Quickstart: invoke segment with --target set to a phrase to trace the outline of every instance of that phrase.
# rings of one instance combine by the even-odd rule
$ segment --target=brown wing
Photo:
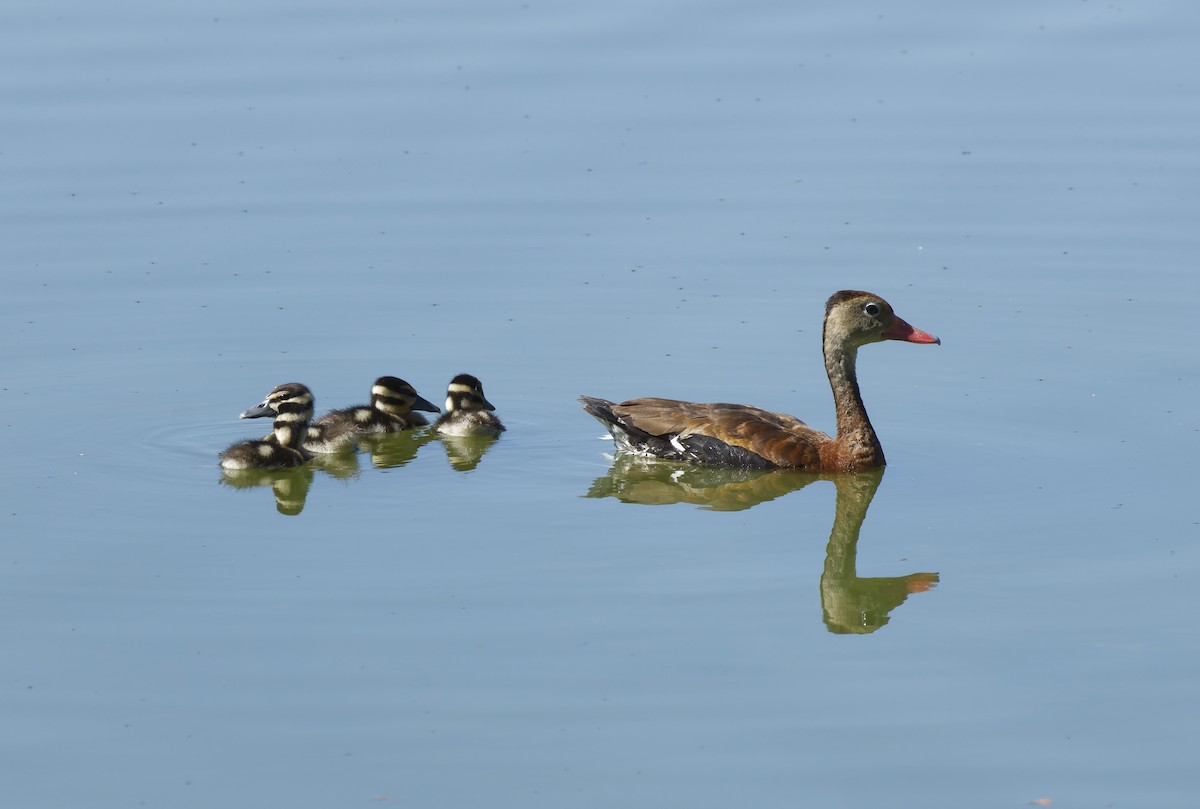
[[[639,398],[612,405],[612,412],[623,421],[649,434],[660,437],[704,435],[753,452],[778,466],[811,469],[820,469],[819,448],[832,440],[828,435],[807,425],[793,416],[777,413],[746,405],[723,403],[699,403],[657,398]]]

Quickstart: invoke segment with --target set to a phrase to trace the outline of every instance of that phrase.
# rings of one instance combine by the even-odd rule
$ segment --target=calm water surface
[[[10,2],[0,32],[0,224],[5,276],[0,426],[10,462],[0,469],[0,606],[3,799],[10,806],[866,807],[1195,806],[1195,737],[1197,513],[1191,501],[1198,441],[1194,309],[1200,11],[1182,2],[954,4],[638,3],[76,3]],[[875,290],[943,346],[871,345],[859,357],[864,394],[891,461],[885,475],[833,480],[782,472],[759,475],[616,461],[576,395],[747,401],[833,427],[819,349],[822,301],[840,287]],[[235,417],[281,381],[305,381],[323,409],[366,401],[374,377],[398,374],[434,402],[461,371],[478,374],[510,430],[491,445],[459,446],[408,434],[377,442],[355,455],[270,480],[223,480],[215,453],[266,428]]]

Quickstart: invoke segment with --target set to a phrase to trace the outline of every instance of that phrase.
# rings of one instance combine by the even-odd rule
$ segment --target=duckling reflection
[[[647,505],[687,503],[709,510],[720,511],[744,510],[797,490],[821,478],[818,474],[786,469],[754,469],[704,466],[643,457],[622,453],[617,455],[608,474],[595,480],[586,496],[592,498],[613,497],[623,502]]]
[[[433,440],[433,436],[426,432],[410,431],[385,434],[370,434],[362,436],[359,440],[359,448],[370,456],[373,466],[383,469],[404,467],[415,459],[420,448]]]
[[[936,572],[914,573],[898,577],[859,578],[856,569],[857,545],[862,524],[884,473],[883,468],[869,472],[834,476],[833,481],[837,489],[834,521],[827,550],[825,566],[820,583],[823,618],[829,631],[838,634],[869,634],[888,623],[892,611],[906,600],[910,594],[932,589],[940,578]]]
[[[335,479],[344,480],[356,479],[360,476],[361,472],[358,454],[354,452],[342,452],[338,453],[321,453],[315,454],[310,462],[311,466]]]
[[[838,634],[870,634],[889,622],[891,612],[913,593],[929,590],[940,580],[936,572],[920,572],[898,577],[859,578],[856,568],[857,545],[866,514],[883,476],[884,468],[853,474],[821,475],[784,469],[762,470],[705,467],[619,454],[608,474],[594,481],[586,497],[615,497],[623,502],[646,505],[689,503],[713,511],[740,511],[777,498],[819,480],[830,480],[836,487],[835,513],[820,584],[823,619],[829,631]]]
[[[493,435],[448,436],[439,436],[439,440],[445,450],[448,462],[456,471],[465,472],[474,470],[480,462],[483,456],[497,441],[499,436]]]
[[[223,469],[221,483],[238,489],[250,489],[269,486],[272,490],[275,498],[277,511],[281,514],[289,516],[299,515],[303,510],[314,476],[312,465],[303,466],[280,470],[246,469]]]

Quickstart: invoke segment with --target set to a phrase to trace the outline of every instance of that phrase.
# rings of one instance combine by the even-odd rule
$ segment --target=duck
[[[940,344],[940,339],[914,327],[894,313],[892,306],[879,295],[859,290],[844,290],[834,293],[826,302],[822,335],[824,361],[835,404],[837,432],[832,436],[809,426],[796,417],[742,404],[689,402],[663,398],[636,398],[617,403],[594,396],[579,397],[584,409],[607,429],[620,450],[637,455],[705,465],[748,468],[788,468],[818,473],[860,472],[885,466],[884,451],[866,412],[856,375],[857,349],[872,343],[890,340],[921,344]]]
[[[309,425],[303,448],[312,453],[332,453],[353,445],[357,436],[370,433],[391,433],[429,424],[428,420],[417,411],[439,413],[440,409],[419,395],[409,383],[394,376],[382,376],[372,384],[370,404],[330,411]]]
[[[468,374],[459,374],[452,379],[448,386],[445,404],[445,413],[433,424],[432,431],[437,434],[445,436],[495,436],[506,429],[494,412],[495,408],[485,397],[480,379]]]
[[[220,454],[220,466],[227,470],[274,470],[294,468],[305,464],[313,456],[302,447],[314,409],[314,401],[311,391],[303,384],[293,382],[277,386],[257,405],[241,413],[239,418],[248,419],[272,416],[274,420],[272,433],[262,439],[237,442]]]

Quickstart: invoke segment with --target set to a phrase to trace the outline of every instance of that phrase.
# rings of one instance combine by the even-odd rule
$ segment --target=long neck
[[[824,360],[834,399],[836,412],[836,437],[840,440],[867,440],[878,446],[878,441],[863,403],[856,375],[856,362],[857,348],[833,339],[827,332],[824,341]]]

